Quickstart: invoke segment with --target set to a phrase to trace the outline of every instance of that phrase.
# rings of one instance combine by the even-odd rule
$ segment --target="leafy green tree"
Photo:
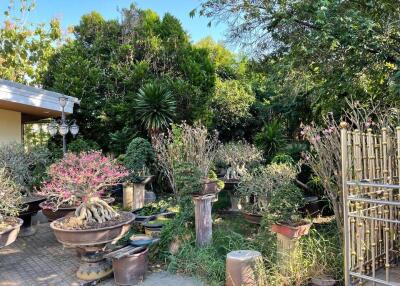
[[[36,84],[40,84],[44,73],[46,72],[49,58],[53,55],[58,45],[61,44],[63,39],[59,21],[56,19],[51,20],[49,24],[33,24],[28,22],[26,18],[27,13],[34,8],[34,3],[29,0],[21,0],[18,6],[12,1],[4,13],[4,19],[1,24],[0,29],[0,78],[14,81],[22,83]]]
[[[172,122],[175,114],[176,107],[176,103],[170,91],[169,91],[163,86],[159,84],[153,83],[149,83],[139,89],[137,96],[135,100],[136,104],[135,108],[138,114],[138,118],[148,131],[150,134],[155,133],[159,131],[164,128],[168,128],[168,124]]]
[[[396,0],[378,1],[346,1],[334,0],[284,1],[210,0],[204,1],[200,13],[213,19],[228,22],[230,40],[240,43],[257,57],[263,59],[267,73],[275,78],[277,93],[288,96],[298,96],[311,95],[313,111],[317,114],[333,110],[339,111],[345,104],[345,98],[352,97],[362,101],[370,98],[387,102],[398,102],[399,59],[400,27],[395,19],[399,19],[400,7]]]
[[[178,20],[170,14],[166,14],[161,18],[153,11],[139,9],[134,5],[122,11],[121,21],[104,19],[100,14],[93,12],[82,17],[79,25],[74,28],[74,39],[61,47],[51,59],[49,69],[43,82],[46,88],[78,97],[81,101],[81,106],[74,114],[81,127],[81,134],[86,138],[96,141],[104,151],[113,151],[116,155],[122,154],[134,136],[147,136],[147,127],[143,123],[140,108],[136,108],[139,89],[149,83],[158,82],[168,89],[176,103],[177,115],[174,119],[178,122],[184,120],[191,122],[207,118],[210,100],[214,87],[215,76],[214,67],[207,50],[193,46]]]

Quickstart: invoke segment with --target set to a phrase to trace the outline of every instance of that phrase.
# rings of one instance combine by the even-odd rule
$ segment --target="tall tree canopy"
[[[243,47],[248,49],[258,58],[263,60],[262,68],[274,78],[276,93],[282,96],[311,96],[314,112],[326,111],[341,108],[344,104],[344,98],[351,96],[361,100],[373,98],[375,100],[398,101],[399,84],[400,28],[398,24],[400,19],[400,6],[396,0],[373,1],[311,0],[301,1],[287,0],[283,1],[243,0],[209,0],[203,2],[200,13],[209,17],[216,21],[226,21],[229,25],[229,39],[241,43]]]
[[[170,14],[165,14],[161,19],[153,10],[141,10],[133,5],[128,9],[122,9],[122,20],[105,20],[100,14],[93,12],[82,17],[80,24],[74,28],[75,40],[63,46],[52,59],[44,83],[45,87],[77,97],[81,99],[81,106],[77,113],[83,135],[98,142],[103,149],[110,150],[110,140],[112,144],[111,151],[121,153],[137,131],[146,132],[139,114],[140,110],[135,108],[139,89],[149,83],[161,85],[172,94],[176,103],[175,121],[185,120],[191,122],[201,119],[206,122],[209,115],[208,106],[214,89],[215,75],[213,64],[206,49],[193,46],[178,20]]]

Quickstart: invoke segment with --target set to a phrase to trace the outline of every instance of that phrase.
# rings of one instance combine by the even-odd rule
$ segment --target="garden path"
[[[28,237],[20,237],[11,245],[0,250],[0,286],[77,286],[81,283],[75,278],[75,272],[78,266],[79,262],[74,249],[64,248],[61,244],[57,242],[48,224],[46,223],[37,225],[37,231],[35,235]],[[140,286],[174,286],[178,285],[183,286],[202,286],[205,285],[192,278],[186,278],[178,276],[165,272],[149,273],[146,279]],[[100,286],[107,286],[116,285],[112,278],[97,284]]]

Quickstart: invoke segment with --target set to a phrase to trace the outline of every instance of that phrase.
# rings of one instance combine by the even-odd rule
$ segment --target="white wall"
[[[0,144],[15,142],[17,142],[21,143],[22,138],[22,134],[21,113],[19,112],[12,111],[1,109],[0,110]]]

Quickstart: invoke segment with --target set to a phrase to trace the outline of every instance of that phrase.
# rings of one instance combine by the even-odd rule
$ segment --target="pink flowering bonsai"
[[[75,212],[75,215],[78,220],[84,222],[95,222],[102,223],[118,216],[118,213],[107,204],[101,197],[105,190],[111,186],[121,182],[123,178],[129,175],[127,169],[109,157],[105,156],[100,151],[84,152],[78,154],[68,153],[65,157],[58,162],[50,166],[48,172],[49,180],[44,183],[40,193],[46,196],[51,203],[53,208],[56,209],[60,206],[74,202],[82,202]]]

